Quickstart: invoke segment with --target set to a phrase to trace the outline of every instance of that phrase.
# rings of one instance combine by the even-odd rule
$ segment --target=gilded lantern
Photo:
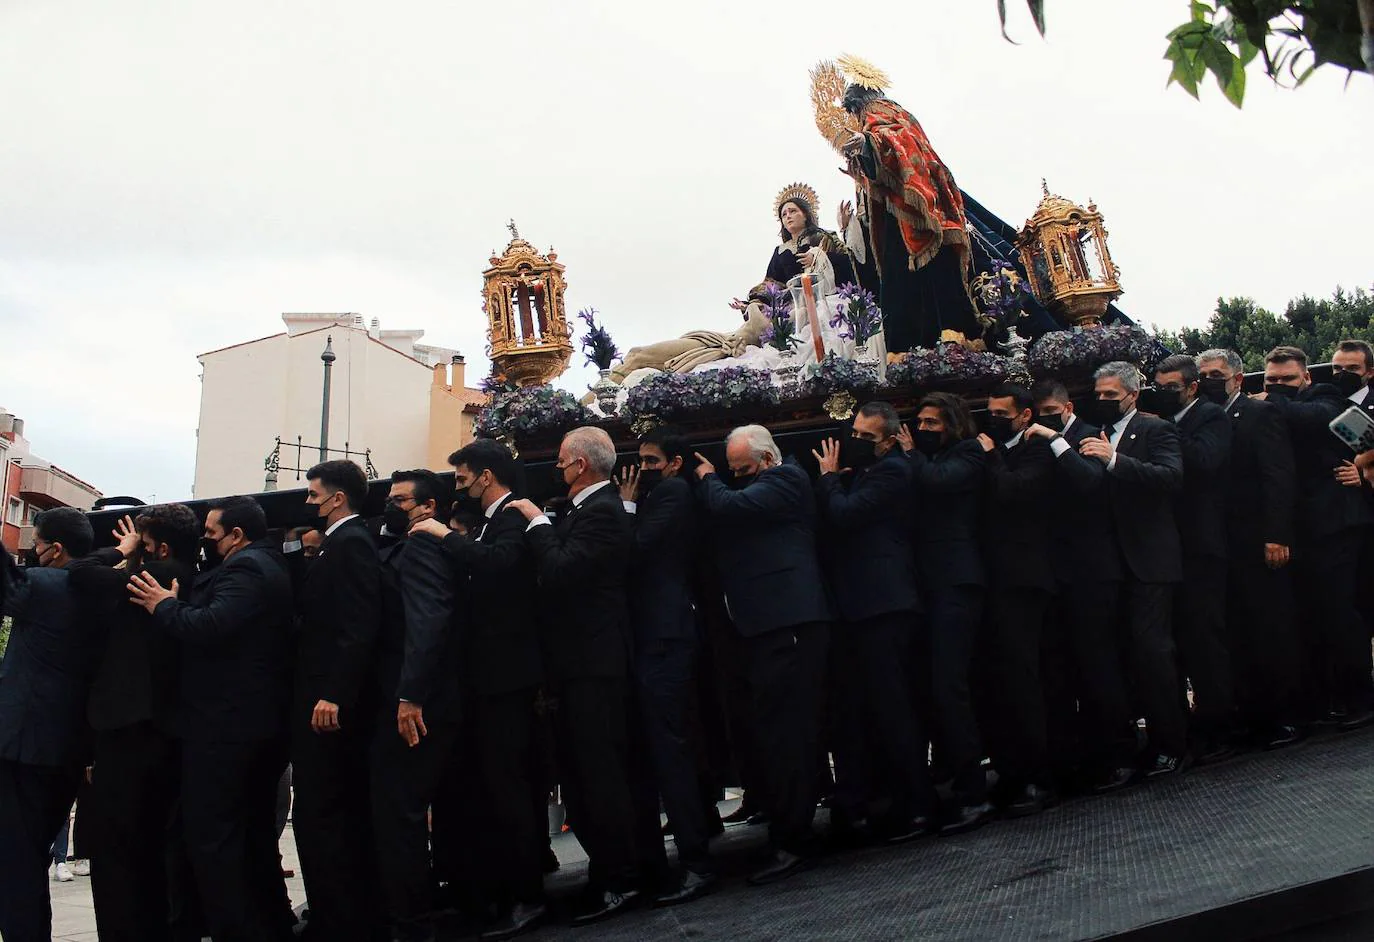
[[[1043,198],[1019,235],[1017,247],[1036,298],[1068,325],[1086,327],[1097,325],[1105,314],[1109,303],[1121,295],[1120,271],[1111,259],[1102,217],[1092,200],[1085,208],[1050,192],[1042,180]]]
[[[489,355],[498,372],[517,385],[526,386],[550,383],[568,368],[572,351],[571,332],[566,321],[564,266],[557,262],[557,255],[552,249],[544,256],[523,239],[512,221],[508,226],[513,237],[502,255],[493,254],[490,260],[491,267],[484,272],[484,308],[488,321]]]

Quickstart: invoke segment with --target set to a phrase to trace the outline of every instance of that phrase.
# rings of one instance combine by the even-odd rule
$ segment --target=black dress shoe
[[[1186,771],[1191,764],[1189,757],[1185,755],[1181,757],[1158,754],[1146,768],[1146,778],[1152,780],[1163,778]]]
[[[757,812],[752,814],[747,818],[746,823],[749,826],[767,825],[770,821],[769,815],[763,812]]]
[[[1263,747],[1267,750],[1275,750],[1295,744],[1303,739],[1303,734],[1298,727],[1290,725],[1282,725],[1275,727],[1265,738]]]
[[[575,927],[586,926],[610,918],[627,910],[636,902],[640,894],[638,890],[629,890],[622,893],[604,891],[586,908],[573,917],[570,924]]]
[[[513,938],[538,926],[547,914],[547,907],[543,904],[516,903],[512,910],[494,924],[479,934],[481,942],[496,942]]]
[[[825,848],[829,850],[845,850],[859,847],[868,843],[872,835],[867,819],[851,820],[832,811],[830,823],[824,834],[823,841]]]
[[[681,883],[676,890],[656,897],[654,901],[654,906],[663,907],[677,905],[693,901],[706,895],[715,885],[717,878],[714,873],[699,873],[689,870],[685,870]]]
[[[1374,710],[1365,709],[1363,710],[1349,711],[1341,721],[1337,724],[1337,728],[1342,731],[1349,731],[1359,729],[1374,723]]]
[[[785,851],[775,851],[768,864],[748,876],[746,882],[754,886],[761,886],[782,880],[792,876],[809,866],[809,860]]]
[[[883,838],[884,843],[891,845],[901,844],[927,836],[935,832],[937,828],[931,818],[926,816],[917,816],[902,819],[884,829]]]
[[[708,838],[713,838],[724,833],[725,827],[724,819],[716,812],[710,818],[708,822]]]
[[[547,875],[558,871],[561,866],[559,859],[551,846],[546,846],[545,848],[542,866],[542,872]]]
[[[1022,817],[1040,813],[1048,806],[1053,803],[1053,796],[1049,790],[1031,783],[1014,795],[1004,808],[1004,813],[1009,817]]]
[[[1201,765],[1217,763],[1236,756],[1236,749],[1228,743],[1222,742],[1211,743],[1197,754],[1197,763]]]
[[[1112,770],[1100,781],[1093,787],[1093,791],[1098,794],[1104,794],[1116,791],[1129,786],[1135,779],[1138,773],[1137,769],[1130,767],[1121,767]]]
[[[995,816],[995,807],[990,803],[984,802],[977,805],[960,807],[956,816],[942,827],[939,832],[941,836],[951,836],[975,830],[990,822]]]
[[[755,813],[753,809],[747,807],[743,803],[733,811],[725,815],[720,818],[721,822],[726,825],[742,824],[747,822]]]

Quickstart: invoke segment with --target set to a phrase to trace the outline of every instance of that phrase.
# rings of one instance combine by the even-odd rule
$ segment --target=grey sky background
[[[1370,284],[1374,82],[1320,73],[1298,92],[1277,90],[1253,70],[1243,112],[1208,86],[1200,103],[1165,85],[1164,34],[1187,16],[1185,0],[1053,0],[1045,42],[1013,1],[1015,47],[1000,39],[993,0],[832,3],[525,3],[119,0],[0,0],[0,405],[26,419],[35,450],[107,492],[175,500],[190,494],[199,398],[197,353],[279,331],[281,311],[353,311],[393,328],[424,327],[427,341],[467,352],[473,383],[486,369],[479,273],[507,240],[506,219],[568,266],[568,310],[595,305],[622,349],[696,328],[731,329],[737,317],[725,304],[760,279],[777,236],[770,206],[782,185],[803,179],[820,191],[826,224],[851,187],[811,121],[807,70],[815,60],[852,51],[889,71],[892,95],[917,116],[963,188],[1016,226],[1035,209],[1043,175],[1055,191],[1103,210],[1126,293],[1119,304],[1136,319],[1170,326],[1205,322],[1219,295],[1246,294],[1277,310],[1292,296]],[[591,371],[576,369],[562,385],[584,389]]]

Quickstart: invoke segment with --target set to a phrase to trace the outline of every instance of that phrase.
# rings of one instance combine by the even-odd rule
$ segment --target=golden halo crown
[[[837,58],[837,64],[849,82],[874,91],[883,91],[890,83],[890,79],[884,71],[861,57],[845,54]]]
[[[813,224],[819,225],[820,205],[816,192],[812,187],[804,183],[796,182],[788,185],[779,192],[774,202],[774,220],[777,221],[782,207],[786,202],[800,199],[806,202],[811,211],[813,219]]]

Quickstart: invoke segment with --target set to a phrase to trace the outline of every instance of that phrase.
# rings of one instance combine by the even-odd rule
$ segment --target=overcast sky
[[[826,223],[851,188],[811,121],[807,70],[816,60],[852,51],[888,70],[892,95],[917,116],[963,189],[1016,226],[1035,209],[1043,175],[1060,194],[1100,206],[1126,291],[1120,306],[1138,320],[1172,326],[1206,321],[1218,295],[1246,294],[1277,310],[1292,296],[1374,283],[1368,162],[1374,150],[1374,82],[1320,73],[1298,92],[1276,90],[1254,71],[1243,112],[1208,87],[1200,104],[1166,83],[1163,35],[1187,16],[1185,0],[1050,0],[1048,41],[1041,41],[1013,0],[1015,46],[1000,39],[993,0],[648,4],[640,2],[481,4],[408,0],[383,5],[352,0],[118,0],[0,0],[0,405],[25,419],[34,450],[108,492],[176,500],[191,492],[199,395],[197,353],[279,331],[281,311],[356,311],[391,328],[424,328],[427,342],[464,350],[474,379],[486,370],[479,273],[507,240],[506,219],[568,266],[568,310],[596,306],[622,349],[696,328],[731,329],[737,317],[725,304],[760,279],[777,236],[771,202],[783,184],[803,179],[820,191]],[[563,378],[569,387],[588,382],[585,368]]]

